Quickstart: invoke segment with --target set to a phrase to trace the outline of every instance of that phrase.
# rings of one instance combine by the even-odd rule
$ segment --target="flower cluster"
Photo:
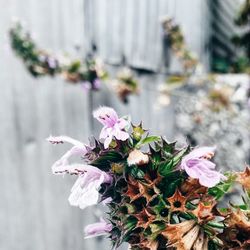
[[[92,114],[103,126],[99,140],[95,140],[93,144],[85,144],[65,136],[47,138],[51,143],[56,144],[68,142],[74,146],[51,167],[54,174],[72,174],[78,176],[69,196],[69,204],[83,208],[102,202],[108,209],[106,220],[101,217],[99,222],[89,225],[85,229],[86,238],[105,234],[109,236],[115,248],[124,242],[128,242],[131,249],[137,250],[142,249],[146,250],[169,249],[187,250],[224,249],[249,249],[250,245],[250,167],[243,172],[222,174],[215,169],[216,165],[212,161],[215,151],[215,147],[202,147],[192,148],[188,146],[179,149],[174,142],[170,143],[158,136],[150,136],[141,124],[137,126],[130,123],[126,117],[119,118],[114,109],[106,107],[101,107]],[[245,192],[242,204],[238,205],[231,204],[226,208],[221,208],[221,199],[228,194],[235,183],[240,184]],[[69,158],[74,155],[82,156],[83,164],[69,164]]]
[[[196,57],[187,47],[187,46],[185,42],[184,36],[181,29],[179,25],[175,24],[172,18],[166,18],[162,19],[162,24],[164,31],[168,37],[168,38],[171,48],[176,56],[180,59],[183,65],[185,72],[190,73],[192,73],[195,69],[198,63],[198,61]]]
[[[84,89],[89,90],[89,89],[96,90],[100,88],[102,80],[107,80],[108,74],[105,69],[104,71],[103,63],[98,59],[89,58],[84,61],[78,60],[79,59],[72,60],[64,56],[56,56],[44,50],[39,49],[31,37],[30,34],[24,31],[22,26],[20,23],[16,23],[10,30],[9,35],[10,33],[11,46],[15,52],[23,61],[28,71],[35,77],[39,77],[48,75],[50,76],[61,75],[67,82],[75,84],[80,83]],[[118,74],[116,81],[116,85],[115,89],[118,95],[123,102],[126,102],[128,95],[138,93],[138,84],[131,71],[127,70]]]
[[[39,49],[34,42],[29,33],[24,32],[22,25],[20,23],[16,23],[10,30],[11,45],[16,54],[23,60],[26,67],[33,77],[37,77],[49,75],[54,76],[58,74],[62,75],[65,80],[71,83],[75,83],[80,82],[85,88],[98,89],[100,86],[100,80],[106,76],[106,73],[101,66],[99,61],[90,59],[83,62],[79,60],[70,60],[65,57],[57,57],[46,51]]]

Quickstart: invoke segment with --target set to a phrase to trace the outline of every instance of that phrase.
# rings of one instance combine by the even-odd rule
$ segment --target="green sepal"
[[[141,140],[142,136],[144,135],[147,130],[143,129],[142,124],[141,122],[139,125],[133,125],[132,123],[132,136],[133,140],[137,141],[137,142]]]
[[[175,151],[176,141],[172,142],[173,143],[169,143],[164,139],[162,137],[162,147],[163,151],[168,153],[173,154]]]

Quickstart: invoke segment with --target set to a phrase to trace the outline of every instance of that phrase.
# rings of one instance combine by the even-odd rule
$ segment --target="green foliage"
[[[163,147],[161,153],[161,158],[159,159],[166,159],[155,163],[155,168],[159,169],[158,170],[160,175],[165,177],[169,175],[167,174],[173,173],[173,171],[176,167],[181,161],[181,160],[186,153],[189,152],[190,148],[189,147],[181,150],[178,152],[173,152],[176,150],[175,147],[175,142],[173,143],[168,144],[167,142],[163,142]]]
[[[69,60],[67,57],[66,60],[60,60],[54,55],[44,50],[39,49],[31,37],[30,34],[24,31],[20,23],[17,23],[10,31],[9,33],[12,47],[15,52],[23,61],[28,71],[35,77],[44,76],[48,75],[53,76],[60,74],[69,82],[74,83],[86,83],[86,82],[90,83],[92,89],[96,89],[95,81],[107,75],[103,69],[97,69],[95,60],[89,59],[84,61],[78,60]]]
[[[145,175],[144,171],[139,168],[136,166],[128,166],[130,167],[126,168],[130,170],[128,171],[131,176],[136,179],[143,179],[144,175]]]
[[[235,182],[236,177],[235,174],[231,173],[227,173],[224,175],[228,178],[226,180],[221,182],[214,187],[210,188],[209,187],[208,193],[213,196],[216,200],[222,199],[224,195],[227,194],[232,187]]]
[[[160,187],[164,195],[164,197],[169,197],[173,195],[176,190],[181,184],[185,178],[185,174],[184,174],[180,171],[173,171],[175,172],[170,172],[166,175],[165,175],[163,180],[162,181],[160,185]]]
[[[112,163],[120,162],[123,161],[123,157],[119,152],[115,151],[106,151],[108,152],[102,151],[97,158],[90,163],[92,165],[99,168],[100,169],[104,171],[105,171],[109,170],[111,166],[109,165]]]
[[[158,136],[148,136],[142,139],[137,143],[136,143],[135,147],[136,145],[136,148],[139,148],[144,145],[147,144],[160,140],[160,137]]]

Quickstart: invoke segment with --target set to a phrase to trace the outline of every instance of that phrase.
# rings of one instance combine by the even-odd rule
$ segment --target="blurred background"
[[[1,1],[0,43],[0,86],[0,164],[1,168],[0,181],[1,200],[0,205],[0,250],[59,250],[110,249],[109,242],[101,238],[84,240],[83,231],[84,225],[97,221],[102,208],[82,210],[69,205],[67,199],[75,178],[70,176],[63,178],[52,176],[50,166],[68,149],[67,145],[55,147],[48,144],[45,140],[49,135],[67,135],[85,142],[90,135],[98,136],[100,127],[92,118],[92,111],[101,105],[112,106],[121,115],[130,114],[134,123],[144,122],[144,127],[150,129],[151,133],[163,135],[169,140],[179,139],[183,143],[189,142],[194,145],[208,145],[217,144],[218,155],[216,159],[219,168],[240,170],[244,168],[244,164],[249,162],[250,154],[249,103],[249,34],[249,24],[243,25],[236,21],[245,0],[121,0],[22,0]],[[117,71],[125,67],[130,68],[138,81],[140,90],[138,95],[131,95],[127,104],[122,103],[108,85],[103,84],[99,92],[84,91],[80,85],[68,84],[59,77],[46,77],[35,79],[26,70],[21,60],[17,58],[11,49],[8,34],[13,18],[23,21],[39,46],[55,53],[65,52],[72,56],[84,59],[87,55],[94,54],[102,59],[110,75],[116,75]],[[207,94],[206,86],[192,85],[192,77],[171,96],[169,91],[164,92],[172,75],[182,75],[183,67],[170,46],[161,24],[162,17],[168,15],[181,27],[188,48],[197,55],[203,73],[207,78],[211,72],[219,74],[215,81],[220,92]],[[223,106],[215,109],[200,105],[209,95],[211,104],[215,104],[218,94]],[[221,94],[226,93],[226,102]]]

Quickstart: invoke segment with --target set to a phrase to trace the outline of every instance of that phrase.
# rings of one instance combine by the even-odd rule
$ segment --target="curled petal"
[[[52,172],[55,174],[63,174],[67,173],[71,174],[75,174],[74,171],[72,173],[72,165],[69,165],[68,159],[72,156],[77,155],[79,155],[84,156],[86,153],[87,152],[85,148],[80,148],[77,146],[75,146],[68,151],[57,161],[52,165]]]
[[[104,235],[108,233],[112,230],[112,224],[106,222],[102,219],[101,218],[100,222],[94,223],[86,226],[84,230],[85,234],[85,238],[89,238],[99,236]]]
[[[208,159],[212,158],[215,152],[216,148],[215,146],[211,147],[200,147],[196,148],[192,151],[185,157],[189,158],[210,158]]]
[[[71,156],[79,155],[84,156],[88,151],[88,146],[84,144],[79,141],[66,136],[60,136],[54,137],[50,136],[50,137],[46,139],[53,144],[65,143],[66,142],[73,144],[74,146],[69,150],[57,161],[52,165],[52,172],[55,174],[63,174],[67,173],[74,174],[78,174],[78,171],[74,171],[71,165],[70,166],[68,161]]]

